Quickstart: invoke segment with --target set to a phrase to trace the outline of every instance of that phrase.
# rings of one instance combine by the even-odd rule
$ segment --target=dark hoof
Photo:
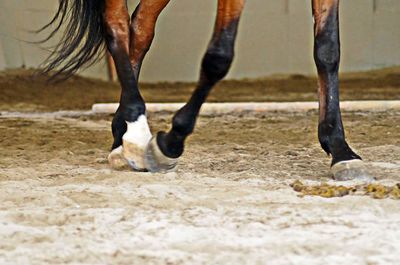
[[[338,181],[360,180],[361,181],[367,182],[371,182],[375,180],[375,177],[371,174],[362,160],[356,159],[354,160],[342,161],[337,163],[331,167],[331,170],[333,174],[334,179]]]
[[[145,163],[145,167],[151,172],[163,172],[163,173],[171,171],[176,167],[178,160],[177,158],[170,158],[164,155],[158,146],[156,137],[153,137],[148,144],[145,153],[145,157],[144,161]]]

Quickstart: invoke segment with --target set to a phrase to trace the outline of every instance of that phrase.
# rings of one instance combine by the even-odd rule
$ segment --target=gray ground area
[[[48,113],[1,113],[0,123],[0,264],[336,264],[397,264],[400,253],[400,202],[390,198],[379,200],[360,195],[331,198],[300,196],[289,185],[298,179],[309,185],[316,185],[325,182],[335,184],[329,172],[330,160],[318,145],[316,132],[317,115],[314,111],[306,113],[267,113],[200,117],[195,133],[189,139],[186,150],[175,172],[164,174],[139,173],[127,171],[115,171],[109,168],[106,158],[111,144],[111,116],[64,115]],[[348,140],[369,165],[381,184],[392,185],[400,182],[400,113],[347,113],[343,114]],[[171,114],[149,114],[152,132],[169,129]],[[355,185],[352,181],[341,185]]]

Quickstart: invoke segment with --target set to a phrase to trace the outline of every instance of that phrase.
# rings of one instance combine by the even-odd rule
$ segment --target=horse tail
[[[104,44],[105,28],[103,19],[103,15],[105,6],[105,0],[59,0],[59,6],[55,15],[51,21],[36,32],[41,32],[51,27],[54,27],[47,37],[41,42],[45,42],[53,38],[59,31],[65,30],[58,44],[54,46],[51,53],[41,66],[41,72],[45,74],[50,74],[52,79],[57,78],[66,79],[75,73],[81,68],[86,68],[93,64],[101,58],[101,52],[104,48]]]

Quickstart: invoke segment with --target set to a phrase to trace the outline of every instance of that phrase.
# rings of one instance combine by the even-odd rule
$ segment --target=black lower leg
[[[145,104],[143,99],[140,94],[133,69],[130,60],[128,50],[128,43],[129,35],[128,20],[127,22],[125,31],[113,24],[107,25],[107,34],[106,39],[107,47],[111,54],[114,60],[121,87],[120,105],[114,117],[112,124],[112,129],[114,140],[112,147],[114,149],[122,145],[122,137],[127,130],[127,126],[126,122],[135,122],[139,116],[145,113]]]
[[[318,135],[320,143],[322,147],[327,153],[332,155],[332,165],[342,161],[357,159],[361,159],[361,157],[359,156],[350,148],[345,139],[345,135],[340,113],[339,105],[331,102],[330,103],[328,99],[326,103],[327,107],[326,114],[319,124],[318,129]]]
[[[175,158],[180,157],[184,150],[184,141],[194,130],[196,120],[202,105],[206,100],[209,93],[216,83],[225,77],[228,72],[234,56],[234,46],[238,24],[238,19],[233,21],[226,27],[215,33],[202,62],[202,66],[199,84],[187,104],[174,115],[172,122],[172,128],[168,133],[164,132],[157,133],[157,143],[161,151],[168,157]]]
[[[315,62],[318,70],[320,89],[319,87],[320,105],[320,118],[318,130],[319,140],[323,149],[328,153],[332,155],[332,165],[342,161],[357,159],[362,159],[356,153],[352,151],[345,139],[345,135],[341,117],[339,102],[339,83],[338,72],[340,60],[340,46],[338,22],[338,3],[333,3],[323,14],[316,12],[319,10],[314,5],[314,11],[318,14],[314,14],[316,19],[315,32],[314,55]]]

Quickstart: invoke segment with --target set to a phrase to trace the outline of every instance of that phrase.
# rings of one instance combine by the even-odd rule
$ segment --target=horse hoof
[[[125,158],[123,154],[123,148],[122,146],[118,146],[120,147],[114,149],[108,156],[108,161],[110,165],[113,169],[120,170],[128,169],[129,167],[128,161]]]
[[[147,171],[145,165],[144,159],[146,147],[150,140],[152,136],[148,124],[147,119],[145,115],[141,115],[135,122],[127,122],[127,132],[123,136],[123,155],[127,161],[129,165],[133,170],[142,172]]]
[[[163,173],[171,171],[176,167],[178,160],[177,158],[170,158],[164,155],[158,146],[156,137],[153,137],[147,146],[145,154],[145,165],[147,169],[151,172],[161,172]]]
[[[367,168],[362,160],[356,159],[354,160],[343,161],[338,163],[337,163],[331,167],[331,170],[333,174],[335,180],[340,181],[359,180],[363,181],[368,182],[374,181],[375,179],[371,174]]]
[[[146,168],[144,160],[145,152],[145,147],[142,147],[134,143],[129,142],[127,141],[123,141],[123,155],[128,164],[132,169],[136,171],[143,172],[147,171]]]

